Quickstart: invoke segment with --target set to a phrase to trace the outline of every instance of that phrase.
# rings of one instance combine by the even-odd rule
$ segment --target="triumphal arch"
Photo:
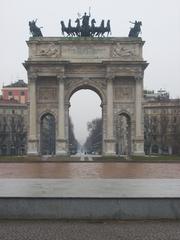
[[[136,155],[144,154],[143,114],[142,106],[143,102],[143,80],[144,70],[148,64],[143,60],[142,49],[144,43],[141,38],[119,37],[98,38],[86,37],[64,38],[66,37],[31,37],[27,43],[29,50],[29,55],[28,59],[24,64],[28,74],[29,88],[29,122],[28,145],[28,154],[45,154],[42,144],[44,140],[43,136],[48,134],[48,129],[46,132],[46,122],[50,122],[51,131],[50,140],[47,144],[51,146],[51,151],[57,155],[65,155],[69,153],[68,131],[69,123],[69,101],[72,94],[81,89],[90,89],[96,92],[100,96],[102,103],[103,135],[103,155],[113,155],[116,153],[117,137],[117,132],[120,116],[124,116],[127,120],[128,126],[127,130],[128,134],[128,153]]]

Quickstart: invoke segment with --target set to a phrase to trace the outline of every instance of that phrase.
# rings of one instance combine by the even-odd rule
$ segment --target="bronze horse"
[[[71,36],[86,37],[96,37],[94,36],[100,37],[104,37],[104,34],[107,33],[107,36],[111,33],[110,20],[107,21],[107,24],[105,28],[104,24],[104,20],[102,20],[100,26],[95,26],[96,21],[93,18],[91,21],[91,27],[88,23],[87,27],[86,25],[80,25],[80,20],[78,17],[75,22],[76,24],[76,26],[75,27],[71,26],[71,19],[69,19],[68,27],[67,28],[62,20],[61,22],[61,26],[62,34],[67,33],[67,36]]]
[[[61,23],[61,27],[62,35],[64,35],[64,33],[67,33],[68,36],[72,35],[71,34],[69,27],[66,27],[64,23],[64,21],[59,22]]]

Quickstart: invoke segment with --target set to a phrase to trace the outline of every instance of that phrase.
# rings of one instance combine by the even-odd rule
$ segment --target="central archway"
[[[92,154],[102,154],[103,150],[103,130],[102,132],[103,126],[103,105],[102,103],[104,98],[99,91],[95,88],[89,85],[76,85],[76,87],[72,88],[68,95],[68,102],[69,100],[68,109],[68,113],[73,123],[75,132],[75,136],[80,144],[79,147],[79,153],[82,152]],[[96,135],[96,139],[90,136],[92,132],[89,126],[89,130],[87,130],[88,124],[93,126],[97,128],[97,131],[94,131],[93,135]],[[88,147],[87,141],[91,139],[92,143],[92,147]],[[69,137],[68,145],[70,150],[72,144]],[[68,127],[68,132],[72,130],[70,124]]]
[[[45,113],[42,117],[41,115],[40,126],[40,146],[41,154],[44,155],[54,155],[55,153],[55,118],[51,113]]]

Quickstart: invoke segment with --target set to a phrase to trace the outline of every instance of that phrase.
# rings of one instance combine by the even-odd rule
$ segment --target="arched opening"
[[[116,131],[116,153],[119,155],[130,155],[131,153],[131,124],[130,117],[129,115],[125,113],[122,113],[117,116]]]
[[[55,118],[52,114],[48,113],[46,113],[41,117],[40,126],[40,150],[42,155],[54,155],[55,153]]]
[[[80,154],[102,154],[102,132],[103,126],[102,128],[103,123],[102,116],[102,101],[99,95],[93,90],[87,87],[88,88],[76,88],[71,95],[70,100],[69,117],[70,121],[69,126],[69,146],[70,154],[73,154],[72,150],[74,143],[72,137],[72,129],[75,139],[77,140],[78,144],[77,150],[73,152]]]

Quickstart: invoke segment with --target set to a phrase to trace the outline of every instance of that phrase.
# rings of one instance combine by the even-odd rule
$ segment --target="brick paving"
[[[173,178],[180,179],[180,163],[138,163],[112,162],[108,162],[104,163],[89,161],[91,162],[55,162],[49,163],[51,162],[21,163],[10,163],[12,162],[4,163],[0,163],[0,178],[112,178]]]
[[[0,240],[122,240],[180,240],[180,221],[127,221],[89,222],[67,221],[49,221],[51,220],[43,221],[23,221],[15,220],[17,221],[10,220],[4,221],[0,220]]]

